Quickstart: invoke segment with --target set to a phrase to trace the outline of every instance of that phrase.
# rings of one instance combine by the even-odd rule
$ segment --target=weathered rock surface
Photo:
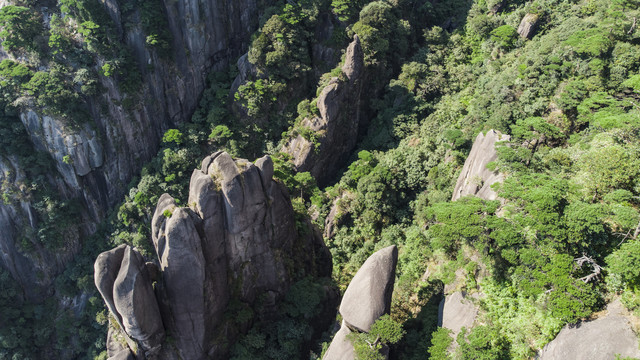
[[[113,355],[108,358],[108,360],[133,360],[137,359],[135,357],[128,348],[127,349],[123,349],[119,351]]]
[[[622,358],[640,358],[640,351],[638,347],[638,339],[633,331],[627,318],[623,314],[623,307],[618,299],[607,306],[608,313],[604,316],[595,320],[581,323],[575,326],[567,326],[561,330],[554,340],[545,346],[538,359],[545,360],[615,359],[617,354]]]
[[[203,159],[201,169],[196,169],[191,178],[189,194],[189,208],[178,207],[175,200],[167,194],[161,196],[152,220],[152,237],[159,261],[158,282],[155,293],[140,291],[122,299],[121,293],[104,291],[112,283],[114,263],[122,256],[122,264],[114,286],[129,284],[125,281],[119,282],[125,269],[139,269],[137,277],[150,278],[148,267],[138,256],[128,255],[129,248],[120,247],[100,255],[96,263],[96,284],[112,312],[121,318],[126,333],[133,338],[145,349],[155,349],[159,359],[191,359],[224,358],[226,349],[222,342],[233,343],[238,333],[228,331],[222,317],[232,296],[237,300],[250,305],[260,298],[266,310],[276,310],[276,303],[287,291],[293,281],[292,272],[324,276],[331,272],[331,256],[317,232],[312,230],[308,236],[298,237],[294,213],[286,187],[273,180],[273,163],[269,157],[260,158],[255,165],[243,159],[233,160],[226,152],[217,152]],[[153,322],[148,312],[123,311],[118,303],[135,298],[141,304],[160,309]],[[135,335],[144,327],[143,334],[157,334],[157,323],[173,338],[172,344],[158,348],[148,341],[159,337]],[[127,275],[130,282],[137,278]]]
[[[23,206],[18,204],[0,205],[0,227],[4,234],[0,236],[0,248],[7,249],[8,256],[0,256],[0,266],[9,270],[25,291],[27,299],[38,300],[49,295],[52,281],[79,250],[80,239],[95,231],[95,226],[115,203],[121,200],[127,185],[143,164],[156,154],[163,131],[189,119],[197,105],[209,71],[222,69],[247,49],[251,35],[258,27],[259,14],[270,1],[244,0],[215,0],[203,3],[195,0],[176,1],[164,0],[160,2],[167,19],[168,27],[172,39],[170,60],[162,57],[146,44],[146,36],[141,25],[124,26],[120,4],[114,0],[104,0],[103,3],[123,41],[130,50],[141,72],[143,85],[137,97],[136,106],[128,108],[123,106],[132,96],[123,92],[111,77],[98,77],[104,93],[85,99],[90,118],[87,123],[78,127],[68,126],[62,120],[42,114],[33,108],[23,108],[20,117],[36,150],[46,151],[52,156],[57,171],[47,174],[48,181],[63,200],[77,199],[82,207],[83,218],[70,230],[68,246],[53,253],[39,250],[28,254],[15,247],[16,239],[23,235],[26,228],[36,226],[24,220],[32,216],[29,201]],[[13,174],[24,172],[15,163]],[[21,186],[19,180],[12,185]]]
[[[294,164],[299,172],[309,172],[313,175],[320,185],[327,183],[345,163],[356,145],[361,115],[361,98],[364,70],[364,57],[359,38],[355,35],[347,50],[342,70],[344,77],[331,79],[330,83],[322,91],[317,100],[317,107],[321,115],[303,119],[301,126],[310,129],[315,135],[317,141],[312,141],[299,134],[292,138],[285,146],[283,150],[292,156]]]
[[[377,319],[390,311],[391,299],[395,277],[395,269],[397,262],[398,252],[396,246],[391,246],[378,251],[368,258],[353,278],[344,294],[339,310],[347,325],[360,331],[367,332]]]
[[[137,341],[143,351],[150,354],[158,352],[165,333],[158,306],[144,260],[139,253],[127,245],[122,245],[114,249],[100,254],[94,265],[95,271],[94,275],[96,284],[110,311],[127,336]],[[130,350],[128,348],[120,350],[114,345],[108,347],[110,357]],[[109,344],[118,344],[110,340]]]
[[[462,197],[469,195],[474,195],[486,200],[495,200],[497,196],[496,192],[491,189],[491,185],[504,179],[500,173],[491,171],[486,168],[487,164],[497,159],[497,153],[495,147],[496,142],[509,140],[511,138],[507,135],[503,135],[493,130],[489,130],[486,135],[481,133],[476,137],[469,155],[458,178],[451,201],[454,201]]]
[[[123,327],[122,322],[122,318],[116,309],[113,294],[114,285],[120,269],[125,250],[127,246],[123,244],[111,250],[100,254],[94,264],[94,278],[96,286],[103,298],[107,307],[114,316],[121,328]]]
[[[464,292],[459,291],[449,295],[448,295],[440,302],[438,315],[438,326],[448,329],[452,331],[451,335],[453,339],[455,339],[463,327],[470,329],[474,324],[478,311],[478,307],[468,298]]]
[[[351,342],[347,337],[351,332],[343,320],[341,327],[338,332],[334,336],[329,347],[325,353],[323,360],[355,360],[355,353],[354,348]]]
[[[346,337],[352,332],[368,332],[375,321],[383,315],[390,313],[391,301],[395,279],[395,272],[398,256],[397,246],[393,245],[378,251],[369,257],[357,272],[347,288],[340,305],[339,311],[344,319],[339,330],[335,335],[322,360],[347,360],[356,359],[353,345]],[[384,347],[384,355],[388,357],[388,348]]]
[[[125,332],[139,343],[144,351],[152,352],[157,351],[165,335],[164,329],[158,306],[144,260],[141,254],[127,246],[124,250],[124,254],[119,272],[113,287],[114,304],[117,312],[121,317]]]
[[[523,38],[527,39],[531,39],[535,33],[537,29],[539,20],[539,16],[537,14],[527,13],[523,18],[517,30],[518,34]]]

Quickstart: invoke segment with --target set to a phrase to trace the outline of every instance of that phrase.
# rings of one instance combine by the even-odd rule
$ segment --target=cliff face
[[[384,315],[390,313],[392,296],[395,280],[395,272],[398,259],[398,251],[395,245],[382,249],[371,255],[360,268],[350,283],[345,292],[340,305],[339,311],[343,318],[341,327],[334,337],[322,360],[352,360],[356,358],[354,347],[348,336],[352,333],[368,333],[375,321]],[[386,345],[382,350],[385,359],[388,359],[388,349]]]
[[[489,170],[486,166],[491,162],[497,160],[498,155],[495,146],[498,141],[506,141],[510,139],[509,135],[504,135],[493,130],[487,132],[486,136],[482,133],[478,134],[474,142],[470,153],[457,180],[452,197],[451,201],[455,201],[463,196],[473,195],[486,200],[495,200],[497,196],[496,192],[490,187],[495,183],[503,180],[503,176],[497,172]]]
[[[25,234],[25,228],[34,227],[32,205],[28,199],[22,203],[0,204],[0,250],[0,266],[8,269],[24,288],[27,297],[34,299],[42,297],[54,277],[79,248],[80,238],[92,232],[107,210],[121,198],[126,185],[139,170],[157,151],[160,137],[165,130],[188,119],[195,109],[209,71],[223,68],[247,49],[250,35],[257,29],[259,13],[265,2],[254,0],[200,2],[191,0],[163,1],[172,40],[171,60],[166,60],[145,46],[145,35],[140,26],[124,29],[118,1],[108,0],[104,4],[126,44],[131,50],[142,73],[142,88],[133,106],[124,107],[131,96],[122,92],[112,78],[99,77],[105,92],[86,101],[91,114],[86,124],[79,127],[66,126],[63,121],[40,113],[33,109],[23,109],[20,117],[36,150],[46,151],[51,154],[57,171],[47,174],[48,181],[63,199],[78,199],[85,215],[80,224],[70,231],[66,246],[55,254],[45,249],[38,249],[27,254],[16,245],[17,238]],[[0,179],[20,188],[20,174],[25,173],[14,159],[0,157]]]
[[[266,155],[253,164],[243,159],[233,160],[227,153],[219,152],[203,159],[202,168],[194,171],[190,182],[189,207],[178,207],[172,197],[165,193],[159,200],[152,222],[153,241],[158,258],[159,268],[153,263],[145,264],[136,250],[124,245],[100,255],[95,264],[95,283],[123,333],[118,333],[129,340],[129,348],[136,350],[135,342],[149,356],[155,356],[159,359],[188,359],[223,358],[228,346],[234,342],[242,324],[222,317],[232,298],[250,306],[259,301],[266,312],[259,315],[268,317],[294,280],[293,273],[327,276],[331,273],[331,257],[319,234],[313,230],[306,236],[298,236],[295,217],[287,190],[282,184],[273,180],[273,162]],[[127,348],[109,349],[109,356],[114,356]],[[163,342],[166,333],[174,339],[169,343]],[[151,285],[152,281],[157,281],[154,292]],[[109,339],[119,335],[112,332]]]
[[[312,132],[315,139],[310,139],[300,134],[291,139],[284,147],[284,151],[292,156],[295,166],[299,172],[310,172],[316,179],[320,185],[326,184],[345,163],[356,145],[361,117],[361,96],[364,73],[364,56],[359,37],[355,35],[346,52],[344,63],[342,67],[343,78],[334,77],[322,91],[317,100],[317,105],[320,115],[303,119],[301,126]]]

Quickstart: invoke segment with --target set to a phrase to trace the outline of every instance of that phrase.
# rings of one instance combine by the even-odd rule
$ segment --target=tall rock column
[[[70,126],[64,119],[46,115],[42,110],[25,106],[21,111],[20,118],[34,149],[50,154],[57,171],[46,174],[47,181],[63,202],[74,198],[81,207],[82,220],[71,226],[66,237],[70,245],[53,251],[39,250],[28,252],[14,246],[21,237],[31,237],[34,244],[39,241],[32,236],[38,228],[36,222],[23,221],[32,216],[33,201],[25,196],[25,203],[0,204],[0,227],[7,230],[0,237],[0,249],[6,249],[9,256],[0,256],[0,267],[9,271],[25,291],[26,297],[33,301],[42,300],[53,293],[52,282],[81,248],[81,239],[90,235],[109,210],[123,197],[127,185],[144,164],[156,154],[163,133],[168,129],[188,120],[195,110],[206,83],[206,76],[212,70],[224,70],[228,64],[247,50],[251,35],[258,28],[260,12],[273,1],[242,0],[182,1],[165,0],[157,2],[162,14],[166,15],[166,28],[172,39],[168,56],[163,56],[147,43],[147,35],[139,20],[140,14],[128,15],[119,8],[123,3],[113,0],[101,0],[112,20],[122,46],[129,50],[141,75],[141,87],[135,94],[124,91],[114,77],[98,76],[102,92],[94,96],[82,96],[87,113],[86,123],[79,126]],[[10,185],[19,188],[23,182],[7,176]],[[106,59],[96,57],[94,66],[98,70]],[[12,173],[26,173],[14,161]],[[11,164],[0,156],[0,170]],[[46,68],[48,64],[38,64],[40,68]],[[44,18],[51,17],[48,10]]]
[[[176,202],[168,193],[161,196],[152,220],[152,239],[158,257],[159,271],[155,294],[139,292],[138,301],[145,304],[153,301],[159,310],[153,321],[163,324],[171,343],[165,342],[157,353],[159,360],[223,358],[241,331],[222,317],[232,298],[252,307],[260,298],[263,308],[276,310],[275,304],[285,295],[294,280],[293,273],[321,276],[331,275],[331,256],[316,230],[302,236],[297,233],[295,216],[286,187],[273,179],[273,162],[267,155],[253,163],[243,159],[234,160],[226,152],[217,152],[205,158],[200,169],[195,170],[191,178],[188,207],[178,207]],[[96,283],[107,305],[122,329],[145,349],[152,346],[146,333],[139,335],[138,329],[156,328],[148,313],[121,310],[131,297],[121,298],[123,293],[111,289],[116,287],[123,271],[117,265],[125,263],[130,248],[122,246],[100,255],[96,263]],[[110,340],[119,335],[112,331]]]
[[[126,245],[122,245],[119,247],[101,254],[96,261],[94,267],[95,282],[109,309],[118,324],[127,336],[137,342],[147,357],[152,356],[158,353],[165,336],[165,332],[157,301],[153,289],[151,279],[142,256],[137,251]]]

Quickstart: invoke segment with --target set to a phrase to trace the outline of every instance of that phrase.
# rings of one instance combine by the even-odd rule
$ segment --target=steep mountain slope
[[[637,261],[639,257],[640,47],[638,0],[465,0],[447,1],[401,0],[379,1],[307,0],[258,3],[241,20],[260,25],[243,55],[235,68],[215,67],[217,54],[194,54],[191,46],[213,47],[197,30],[176,33],[174,27],[192,27],[196,18],[212,30],[223,23],[180,1],[159,8],[150,2],[108,3],[107,19],[123,26],[106,27],[89,3],[60,2],[61,11],[77,19],[33,15],[18,7],[0,12],[3,46],[20,55],[20,62],[0,63],[5,110],[0,129],[3,135],[3,187],[4,216],[14,222],[7,259],[16,262],[16,250],[43,263],[41,272],[25,273],[20,281],[49,284],[26,294],[5,269],[0,274],[6,293],[0,296],[0,316],[9,326],[0,329],[1,355],[36,357],[54,350],[57,358],[115,355],[123,341],[152,355],[162,333],[152,321],[147,329],[126,303],[137,296],[150,299],[148,281],[156,276],[160,287],[181,274],[180,266],[154,270],[166,260],[159,229],[171,222],[207,224],[206,212],[193,204],[218,197],[192,197],[189,176],[205,156],[222,149],[235,158],[255,159],[267,152],[273,161],[273,181],[290,189],[292,213],[278,219],[289,225],[284,238],[313,234],[308,218],[322,230],[333,260],[332,285],[317,277],[293,277],[272,296],[256,296],[261,286],[253,285],[190,296],[207,319],[229,316],[239,319],[223,351],[234,359],[319,358],[329,345],[331,333],[339,329],[340,347],[363,356],[414,359],[532,358],[564,328],[586,321],[618,296],[632,318],[639,307]],[[333,286],[345,290],[362,264],[375,252],[393,247],[398,251],[390,316],[381,316],[373,333],[360,332],[349,319],[329,326]],[[116,319],[128,317],[105,343],[108,314],[92,285],[91,267],[98,253],[116,247],[119,270],[112,293],[126,284],[146,284],[110,307]],[[227,223],[220,237],[242,245],[211,261],[190,257],[207,270],[189,274],[190,283],[209,284],[213,273],[246,269],[252,280],[272,279],[290,255],[258,263],[268,269],[264,274],[251,262],[235,262],[250,235],[234,237],[236,225]],[[457,300],[464,293],[474,320],[453,341],[447,329],[438,327],[438,304]],[[108,164],[109,154],[136,148],[142,133],[150,138],[139,142],[161,148],[130,185],[122,203],[106,188],[124,188],[130,165],[144,162],[131,152]],[[168,336],[166,344],[202,354],[200,344],[210,350],[211,320],[193,327],[198,335]],[[172,116],[196,100],[181,82],[189,77],[207,84],[190,121],[174,121]],[[45,152],[35,152],[29,133],[52,140],[53,162]],[[99,126],[120,110],[139,115],[129,124]],[[201,58],[218,71],[189,75],[190,57]],[[171,296],[154,294],[162,319],[171,319]],[[206,243],[204,231],[173,231],[191,244]],[[39,34],[31,44],[14,33],[16,17],[22,19],[23,31]],[[41,298],[44,290],[55,292],[50,300],[33,304],[24,297]],[[94,226],[109,205],[116,205],[107,222]],[[197,178],[205,185],[211,174],[209,163]],[[137,52],[113,45],[122,41],[145,51]],[[156,9],[176,15],[164,24]],[[221,192],[248,188],[220,183]],[[217,296],[227,300],[226,309],[212,305]],[[251,171],[249,161],[227,168]],[[158,103],[141,102],[156,90]],[[166,114],[143,125],[153,111]],[[88,116],[101,118],[94,124],[77,121]],[[81,329],[79,341],[71,338],[74,325]],[[462,325],[446,318],[447,327],[458,330]],[[49,32],[32,31],[44,22]],[[378,329],[392,336],[377,340]],[[221,1],[215,9],[235,9]],[[97,98],[117,100],[98,106]],[[248,198],[262,198],[259,190]],[[190,315],[174,306],[178,315]],[[235,213],[230,205],[222,213]]]
[[[132,10],[112,0],[104,4],[105,8],[83,9],[92,5],[81,2],[71,2],[42,11],[38,4],[27,7],[7,5],[6,9],[25,9],[39,24],[37,36],[49,36],[49,45],[32,51],[29,46],[5,48],[5,66],[23,62],[30,70],[22,81],[32,85],[33,90],[17,96],[19,105],[13,110],[24,126],[27,138],[33,148],[51,157],[51,162],[38,186],[48,188],[59,196],[61,202],[73,202],[76,207],[74,214],[83,220],[68,222],[49,232],[42,225],[50,215],[37,210],[38,196],[31,173],[32,163],[18,158],[23,154],[5,153],[1,160],[3,191],[8,197],[3,201],[0,222],[3,231],[0,241],[3,251],[2,264],[23,287],[29,299],[40,299],[47,293],[54,278],[79,249],[82,237],[90,235],[109,209],[121,199],[128,183],[139,170],[157,151],[161,134],[168,128],[187,121],[195,110],[209,71],[224,68],[247,48],[249,37],[257,27],[260,8],[255,1],[239,2],[212,2],[200,5],[188,2],[168,3],[150,3],[155,9],[153,14],[146,14],[147,9]],[[93,72],[94,94],[79,89],[80,98],[76,100],[79,114],[74,114],[70,104],[60,104],[62,111],[56,112],[48,108],[46,99],[50,84],[35,83],[33,79],[39,75],[50,76],[61,65],[64,69],[60,76],[66,78],[65,72],[76,72],[76,79],[67,85],[74,90],[87,82],[78,78],[78,71]],[[164,26],[165,48],[150,45],[150,29],[135,21],[140,18]],[[120,52],[125,54],[129,73],[123,73],[120,55],[113,60],[91,41],[106,42],[103,46],[120,47]],[[84,31],[73,23],[94,20],[95,29],[113,32],[108,40]],[[58,50],[52,39],[54,35],[71,43]],[[85,59],[79,63],[67,51],[84,52]],[[65,237],[65,245],[57,247],[52,237],[57,235]],[[6,30],[14,19],[6,15],[3,23]],[[133,81],[133,91],[122,84]],[[35,59],[26,57],[33,53],[37,53]],[[7,79],[12,77],[5,71],[3,78]],[[105,9],[113,22],[104,16]],[[34,237],[33,232],[45,232]]]

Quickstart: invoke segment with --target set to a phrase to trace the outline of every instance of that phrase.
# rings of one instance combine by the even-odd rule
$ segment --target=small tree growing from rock
[[[386,356],[381,351],[384,345],[389,345],[397,343],[403,336],[406,332],[402,329],[402,325],[391,318],[390,315],[386,314],[379,318],[371,327],[369,333],[350,333],[349,338],[353,344],[357,360],[385,360]]]

